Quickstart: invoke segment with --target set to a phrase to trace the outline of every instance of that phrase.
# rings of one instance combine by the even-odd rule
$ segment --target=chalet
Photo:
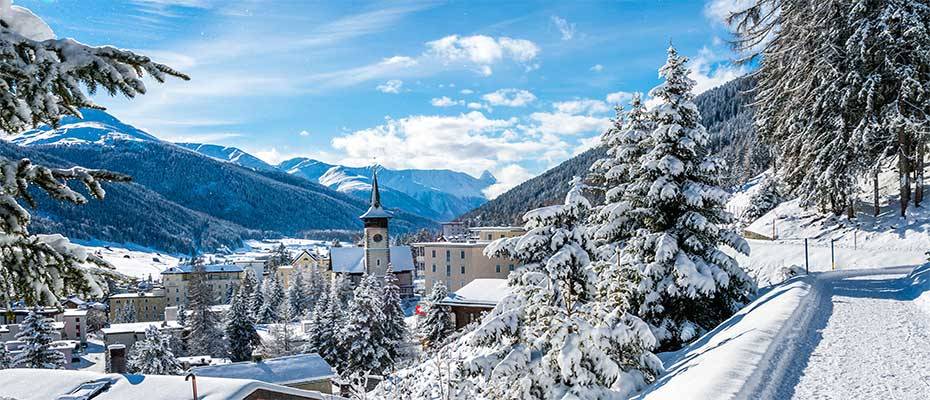
[[[266,359],[256,362],[240,362],[192,368],[192,372],[198,376],[205,377],[249,379],[306,390],[311,390],[329,394],[332,393],[332,379],[337,377],[335,370],[321,357],[316,353],[311,353]]]
[[[475,279],[460,289],[451,293],[439,304],[450,308],[455,320],[456,329],[460,329],[474,321],[480,320],[482,314],[490,311],[505,297],[511,292],[506,279]]]

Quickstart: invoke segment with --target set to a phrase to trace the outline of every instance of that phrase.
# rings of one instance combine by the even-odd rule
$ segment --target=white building
[[[312,353],[266,359],[256,362],[241,362],[193,368],[193,372],[199,376],[205,376],[223,378],[252,379],[264,382],[326,393],[332,393],[332,379],[338,376],[333,368],[321,357],[316,353]]]
[[[244,273],[243,267],[231,264],[203,265],[205,276],[205,282],[212,292],[213,298],[223,303],[229,293],[239,285]],[[175,306],[186,303],[188,298],[188,287],[192,269],[192,265],[179,265],[162,271],[162,279],[165,290],[166,306]]]

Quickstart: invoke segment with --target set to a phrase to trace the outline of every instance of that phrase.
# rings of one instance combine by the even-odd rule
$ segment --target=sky
[[[698,93],[746,73],[748,67],[735,65],[726,39],[730,37],[720,18],[733,1],[633,0],[561,2],[500,1],[398,2],[326,1],[98,0],[18,0],[13,3],[29,8],[47,22],[58,37],[70,37],[89,45],[109,45],[138,51],[190,75],[191,81],[150,82],[147,95],[131,100],[99,94],[94,99],[120,119],[165,140],[233,145],[274,164],[293,157],[308,157],[336,164],[359,166],[376,162],[390,168],[450,169],[478,176],[487,169],[500,181],[485,192],[490,198],[596,144],[600,133],[610,124],[614,104],[627,102],[633,92],[646,92],[660,82],[656,70],[664,63],[669,43],[689,58]]]

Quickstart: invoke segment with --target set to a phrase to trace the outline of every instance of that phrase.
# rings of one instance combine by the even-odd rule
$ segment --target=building
[[[145,330],[150,326],[156,326],[160,331],[172,334],[180,338],[184,329],[175,321],[163,321],[161,322],[116,323],[101,329],[105,346],[109,346],[115,344],[124,345],[127,350],[132,348],[135,342],[145,338]]]
[[[229,294],[239,285],[244,273],[243,267],[232,264],[217,264],[213,265],[204,265],[205,281],[212,292],[213,298],[224,303]],[[166,294],[166,306],[176,306],[187,303],[188,293],[188,286],[192,269],[192,265],[179,265],[166,269],[162,274],[162,279]]]
[[[506,279],[475,279],[464,287],[450,294],[438,304],[449,307],[454,316],[456,329],[460,329],[472,322],[480,320],[483,314],[490,311],[506,296],[511,292]]]
[[[88,310],[84,309],[67,309],[60,315],[63,323],[62,338],[77,341],[83,344],[87,343],[86,335],[87,331],[87,318]]]
[[[241,267],[243,270],[251,268],[255,274],[259,282],[263,281],[264,274],[267,269],[267,266],[271,257],[271,253],[261,252],[262,253],[254,252],[248,252],[250,253],[240,254],[233,258],[231,264]]]
[[[166,302],[166,294],[164,289],[157,288],[149,292],[139,292],[115,294],[109,297],[109,321],[134,322],[138,322],[159,321],[163,319]],[[132,307],[135,317],[133,321],[125,321],[123,316],[127,311],[128,307]]]
[[[24,307],[13,307],[12,309],[8,308],[0,308],[0,325],[15,324],[21,323],[28,315],[32,309]],[[51,318],[60,321],[59,317],[62,312],[61,310],[55,307],[43,307],[39,312],[47,318]]]
[[[332,379],[338,376],[334,369],[321,357],[316,353],[311,353],[267,359],[256,362],[240,362],[192,368],[192,372],[201,377],[233,378],[238,379],[251,379],[263,382],[291,387],[299,389],[310,390],[328,394],[332,393]]]
[[[305,273],[315,268],[320,272],[328,276],[328,259],[321,256],[315,252],[304,249],[295,257],[290,265],[285,265],[277,267],[277,271],[278,279],[282,284],[285,289],[290,287],[291,276],[295,269]]]
[[[424,281],[424,287],[427,293],[432,290],[433,286],[436,282],[444,282],[450,291],[459,290],[475,279],[505,279],[511,271],[520,266],[518,261],[503,257],[488,257],[484,255],[484,249],[493,240],[503,238],[519,236],[525,232],[522,228],[508,227],[483,227],[471,229],[472,235],[468,241],[460,242],[425,242],[413,244],[414,252],[416,256],[416,267]]]
[[[355,283],[365,273],[383,277],[389,265],[398,280],[402,296],[408,297],[413,295],[413,272],[414,266],[411,247],[405,246],[389,246],[389,221],[392,216],[391,212],[384,210],[381,203],[376,171],[372,179],[372,188],[370,206],[366,212],[359,217],[364,223],[363,242],[362,247],[333,247],[330,251],[329,270],[334,273],[348,275]]]
[[[14,398],[20,400],[76,399],[95,400],[168,400],[191,399],[195,391],[198,400],[336,400],[343,398],[311,391],[267,383],[251,379],[234,379],[206,377],[116,374],[108,374],[97,372],[42,369],[9,369],[0,374],[0,398]]]
[[[443,240],[453,242],[462,242],[467,240],[469,236],[469,231],[467,227],[463,222],[453,221],[449,222],[445,222],[441,224],[441,234]]]

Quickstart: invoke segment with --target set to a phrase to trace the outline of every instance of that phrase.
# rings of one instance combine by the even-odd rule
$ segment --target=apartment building
[[[134,322],[140,322],[159,321],[163,320],[166,303],[166,294],[164,289],[157,288],[149,292],[138,292],[115,294],[109,297],[109,321]],[[129,307],[132,308],[134,316],[133,321],[122,321]]]
[[[213,299],[218,303],[224,303],[227,297],[239,284],[244,274],[244,270],[242,266],[228,264],[204,265],[206,285],[211,289]],[[191,278],[192,265],[178,265],[162,272],[162,281],[165,289],[166,299],[166,306],[176,306],[187,303],[189,282]],[[163,318],[163,308],[161,318]]]
[[[525,232],[522,228],[514,227],[480,227],[471,229],[471,238],[464,242],[426,242],[416,243],[412,245],[415,251],[417,268],[420,276],[424,278],[424,286],[427,293],[431,291],[433,286],[437,282],[444,282],[450,291],[455,291],[460,289],[476,279],[506,279],[510,272],[521,265],[518,261],[503,257],[488,257],[483,254],[485,247],[492,241],[502,238],[520,236]]]

